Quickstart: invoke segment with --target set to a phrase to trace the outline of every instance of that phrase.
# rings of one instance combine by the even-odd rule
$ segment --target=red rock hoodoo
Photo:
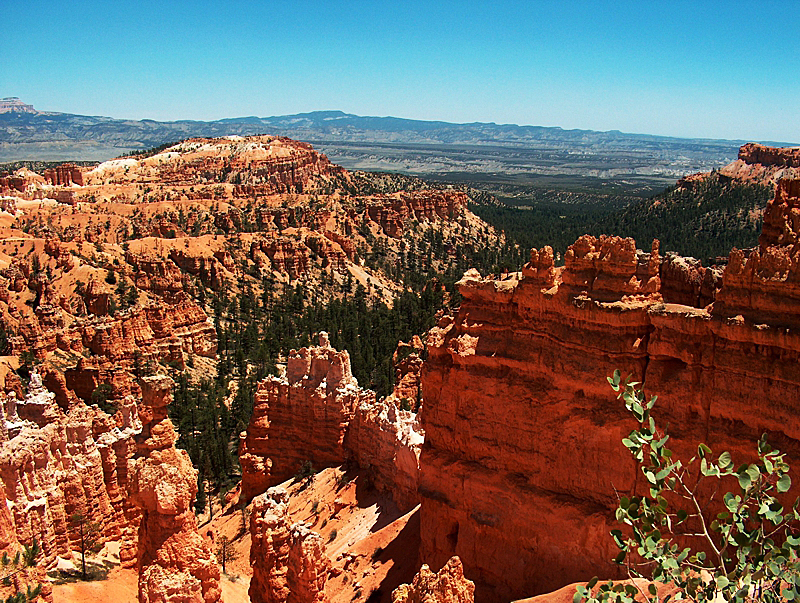
[[[325,585],[332,565],[324,553],[324,545],[321,535],[312,531],[303,522],[291,523],[288,517],[288,498],[286,492],[280,488],[272,488],[254,499],[250,519],[250,532],[252,539],[250,560],[253,571],[249,592],[251,603],[322,603],[328,600],[325,591]]]
[[[172,380],[164,376],[143,377],[141,382],[142,398],[139,410],[142,421],[142,432],[136,436],[137,455],[129,461],[130,495],[142,514],[138,542],[139,603],[163,603],[178,601],[213,603],[220,600],[221,594],[219,583],[220,573],[217,563],[197,529],[196,519],[192,508],[197,490],[197,471],[193,468],[187,452],[175,448],[176,435],[172,423],[167,417],[167,407],[171,399]]]
[[[462,563],[458,557],[452,557],[438,573],[433,573],[427,565],[423,565],[411,584],[398,587],[392,594],[392,603],[474,603],[475,584],[465,578]]]

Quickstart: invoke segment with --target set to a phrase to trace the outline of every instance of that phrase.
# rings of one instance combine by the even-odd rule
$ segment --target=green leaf
[[[740,472],[738,478],[739,484],[742,490],[747,490],[751,485],[752,481],[750,475],[746,472]]]
[[[614,562],[617,564],[621,564],[624,560],[626,556],[627,551],[623,550],[615,557]]]
[[[711,453],[711,449],[705,444],[704,443],[700,443],[698,447],[698,454],[700,458],[704,458],[706,454],[710,454]]]
[[[576,590],[575,594],[573,596],[573,603],[579,603],[583,600],[583,596],[580,592]]]
[[[791,479],[788,474],[784,474],[778,481],[776,485],[779,493],[787,492],[791,486]]]
[[[783,598],[789,601],[793,601],[795,598],[795,590],[793,589],[784,589],[782,592]]]
[[[726,588],[729,584],[729,581],[727,577],[723,575],[718,575],[716,578],[716,585],[718,589],[722,589]]]
[[[726,469],[733,465],[732,461],[731,456],[729,452],[725,451],[720,456],[718,461],[721,468]]]
[[[651,583],[651,584],[648,585],[648,591],[649,591],[651,595],[656,596],[657,594],[657,589],[655,585]]]
[[[599,578],[595,576],[587,583],[586,588],[588,589],[592,589],[597,583]]]

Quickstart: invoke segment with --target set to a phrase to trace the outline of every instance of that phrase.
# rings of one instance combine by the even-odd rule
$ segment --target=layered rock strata
[[[139,409],[143,429],[136,437],[137,454],[129,463],[129,487],[131,499],[142,512],[138,543],[139,603],[196,602],[212,603],[220,600],[221,594],[219,583],[220,575],[216,560],[198,531],[196,518],[192,509],[197,489],[197,471],[193,468],[187,452],[175,448],[176,434],[167,414],[173,383],[167,376],[154,376],[141,379],[142,399]]]
[[[734,249],[717,294],[711,285],[703,295],[704,278],[692,262],[658,261],[656,246],[649,255],[636,251],[631,240],[582,238],[569,250],[565,268],[554,267],[551,249],[534,250],[522,274],[500,281],[483,279],[473,270],[458,283],[464,301],[455,316],[442,318],[428,336],[428,359],[423,367],[422,382],[426,397],[421,419],[426,434],[420,472],[422,559],[438,568],[457,553],[483,601],[503,601],[548,591],[593,575],[613,576],[615,547],[609,536],[618,495],[633,493],[642,481],[621,441],[634,425],[609,390],[605,379],[615,368],[644,382],[648,393],[660,396],[654,413],[660,425],[670,425],[672,449],[689,457],[699,441],[708,443],[714,451],[728,450],[741,461],[753,458],[756,440],[763,432],[791,458],[800,457],[800,429],[796,420],[800,395],[800,338],[794,326],[800,316],[800,304],[794,303],[795,248],[770,244],[776,238],[767,234],[761,249],[746,258]],[[791,241],[796,230],[784,219],[779,242]],[[669,299],[694,302],[688,306]],[[795,191],[788,182],[782,190]]]
[[[82,353],[86,350],[114,362],[127,361],[176,361],[183,365],[185,355],[215,356],[216,350],[216,329],[203,310],[186,293],[180,292],[168,303],[151,303],[145,306],[136,306],[113,317],[105,316],[76,317],[68,324],[47,328],[43,326],[46,307],[41,307],[40,318],[22,315],[13,327],[20,334],[11,339],[12,353],[18,354],[29,351],[41,359],[57,349],[73,353]]]
[[[252,539],[250,558],[253,573],[249,590],[250,600],[254,603],[323,603],[328,600],[325,587],[331,568],[331,562],[325,555],[325,547],[320,534],[312,531],[302,522],[292,523],[288,515],[288,495],[282,488],[272,488],[254,499],[250,517],[250,532]]]
[[[320,346],[293,351],[289,355],[285,378],[269,377],[259,383],[255,396],[254,409],[249,425],[240,442],[240,460],[242,467],[242,496],[247,500],[298,473],[307,460],[317,469],[354,460],[363,468],[371,468],[375,485],[393,494],[399,506],[409,508],[417,504],[416,485],[418,469],[419,448],[424,438],[413,412],[400,410],[390,401],[376,402],[374,392],[360,388],[351,371],[348,351],[335,351],[329,344],[327,334],[320,333]]]
[[[314,188],[319,181],[326,181],[345,174],[344,169],[330,163],[326,156],[313,150],[309,144],[275,136],[253,136],[249,137],[201,138],[188,139],[151,156],[141,156],[116,159],[106,162],[83,174],[83,181],[92,185],[137,182],[153,182],[168,183],[172,186],[206,184],[211,174],[217,183],[224,183],[229,192],[238,198],[278,193],[300,193]],[[181,162],[174,162],[175,156],[180,156]]]

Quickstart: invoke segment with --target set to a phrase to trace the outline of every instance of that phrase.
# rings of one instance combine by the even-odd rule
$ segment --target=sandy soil
[[[110,571],[106,580],[87,582],[77,582],[59,585],[53,585],[53,603],[137,603],[138,587],[137,583],[138,577],[135,569],[125,569],[118,567]]]

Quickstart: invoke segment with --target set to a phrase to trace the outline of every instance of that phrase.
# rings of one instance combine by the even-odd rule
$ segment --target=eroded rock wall
[[[40,376],[34,371],[28,393],[23,399],[13,390],[1,393],[3,437],[8,438],[0,447],[0,473],[12,522],[13,537],[3,537],[29,545],[35,537],[41,543],[45,559],[49,561],[74,549],[79,541],[79,525],[70,519],[77,514],[99,525],[102,539],[130,539],[136,530],[136,517],[127,511],[124,471],[121,475],[117,468],[130,457],[132,440],[139,427],[134,406],[119,414],[119,424],[110,416],[75,399],[71,401],[66,412],[58,406],[55,394],[45,390]]]
[[[304,348],[290,352],[285,378],[268,377],[259,383],[255,396],[254,409],[248,430],[240,445],[240,460],[242,464],[242,493],[247,500],[299,472],[306,460],[317,468],[339,464],[345,461],[348,455],[344,446],[346,432],[358,404],[363,401],[374,401],[374,393],[360,388],[352,375],[347,351],[338,351],[330,346],[326,334],[321,334],[319,347]]]
[[[615,547],[609,536],[617,497],[634,491],[640,477],[620,441],[634,426],[604,380],[616,368],[643,381],[648,393],[660,396],[654,413],[660,425],[670,425],[672,449],[688,457],[701,440],[742,460],[753,458],[756,441],[763,431],[791,459],[800,457],[800,337],[791,327],[800,315],[800,305],[793,303],[794,250],[768,244],[745,260],[734,250],[719,292],[704,299],[700,292],[703,280],[692,263],[656,262],[657,246],[648,255],[636,251],[630,240],[583,237],[569,250],[565,268],[554,268],[550,249],[535,251],[521,275],[500,281],[482,279],[473,270],[459,284],[464,300],[455,317],[443,317],[427,338],[429,358],[423,367],[424,406],[421,419],[427,437],[422,451],[420,481],[422,536],[421,559],[438,569],[454,554],[462,558],[466,574],[476,582],[479,601],[505,601],[548,591],[594,575],[613,576]],[[758,271],[765,257],[789,257],[784,270]],[[693,288],[675,285],[662,296],[662,284],[676,275]],[[695,306],[664,302],[681,295]]]
[[[320,534],[312,531],[302,522],[292,523],[288,515],[288,494],[280,488],[272,488],[254,499],[250,519],[250,531],[252,539],[250,558],[253,573],[249,590],[250,600],[254,603],[323,603],[328,600],[325,587],[331,568],[331,562],[325,554],[325,547]]]
[[[247,431],[242,434],[239,451],[242,468],[242,497],[248,500],[298,473],[307,460],[317,469],[354,460],[362,469],[368,469],[375,486],[391,494],[398,506],[407,510],[418,503],[416,488],[419,465],[419,450],[424,437],[414,412],[397,408],[395,397],[377,403],[374,392],[360,388],[352,374],[347,351],[338,351],[331,347],[326,334],[321,333],[319,346],[290,352],[285,378],[269,377],[259,383],[255,396],[254,410]]]

